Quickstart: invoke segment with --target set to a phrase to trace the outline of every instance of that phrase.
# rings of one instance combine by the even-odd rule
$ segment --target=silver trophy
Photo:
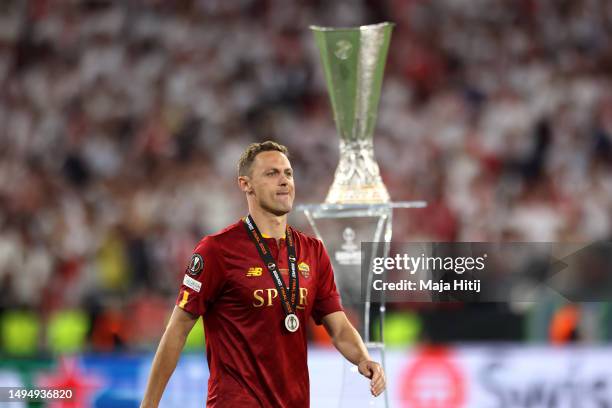
[[[344,309],[364,340],[372,356],[384,364],[384,343],[383,330],[385,307],[383,297],[374,302],[371,287],[373,276],[371,265],[374,257],[387,256],[392,235],[392,217],[394,208],[422,208],[427,204],[421,201],[391,203],[389,194],[381,179],[379,168],[374,156],[373,140],[384,69],[393,23],[382,23],[352,28],[331,28],[311,26],[320,52],[336,125],[340,138],[340,158],[333,183],[328,193],[325,203],[299,206],[306,216],[315,234],[324,242],[332,261],[336,281]],[[370,396],[367,382],[346,363],[344,373],[340,407],[388,407],[387,395],[375,399]],[[362,242],[372,242],[367,251],[362,251]]]
[[[338,133],[340,137],[340,160],[334,176],[334,180],[326,199],[326,203],[385,203],[389,201],[389,194],[381,179],[379,168],[374,156],[373,139],[384,70],[393,24],[383,23],[374,25],[343,29],[312,26],[316,42],[319,49]]]

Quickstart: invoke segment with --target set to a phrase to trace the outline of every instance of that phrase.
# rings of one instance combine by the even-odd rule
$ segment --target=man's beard
[[[264,202],[263,201],[260,205],[262,209],[276,216],[282,216],[287,214],[291,211],[292,207],[292,204],[290,205],[288,210],[283,209],[276,207],[275,207],[268,205]]]

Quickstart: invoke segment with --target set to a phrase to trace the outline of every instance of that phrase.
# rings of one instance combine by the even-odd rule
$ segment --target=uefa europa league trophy
[[[349,203],[368,204],[389,202],[389,195],[382,181],[374,156],[373,139],[385,63],[393,25],[389,23],[344,29],[312,27],[323,64],[327,86],[340,139],[340,159],[333,182],[326,199],[326,203]]]
[[[426,205],[423,201],[392,203],[380,175],[379,168],[374,156],[373,138],[385,64],[393,23],[383,23],[352,28],[329,28],[312,26],[324,69],[325,77],[340,141],[340,158],[333,182],[324,204],[298,206],[305,214],[314,232],[325,244],[331,258],[344,309],[366,343],[373,357],[384,364],[384,348],[383,327],[385,307],[383,300],[374,304],[370,289],[362,291],[362,279],[361,268],[365,270],[365,288],[370,288],[373,276],[371,264],[374,257],[388,255],[392,232],[392,213],[394,208],[420,208]],[[341,407],[388,406],[387,395],[374,399],[369,393],[369,388],[354,368],[347,364],[344,371]],[[361,250],[361,242],[373,242],[367,258]]]

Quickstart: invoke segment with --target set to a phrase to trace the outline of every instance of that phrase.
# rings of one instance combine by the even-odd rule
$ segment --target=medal
[[[296,314],[291,313],[286,316],[285,319],[284,324],[285,322],[285,328],[290,332],[296,332],[299,328],[299,319]]]
[[[257,249],[268,270],[277,289],[282,306],[285,313],[284,326],[291,333],[296,332],[299,328],[300,322],[295,312],[297,300],[297,295],[299,291],[299,278],[297,273],[296,262],[297,259],[291,231],[287,225],[285,237],[287,244],[289,271],[289,280],[288,287],[285,287],[274,259],[266,243],[250,215],[243,220],[249,236]]]

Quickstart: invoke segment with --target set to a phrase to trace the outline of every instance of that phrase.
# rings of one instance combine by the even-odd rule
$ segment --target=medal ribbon
[[[299,291],[299,279],[297,273],[295,248],[292,234],[287,224],[285,235],[288,255],[289,273],[289,279],[288,288],[285,287],[277,265],[263,237],[250,214],[243,220],[250,238],[255,245],[260,255],[272,277],[272,279],[277,289],[285,315],[294,314],[296,310],[297,294]]]

